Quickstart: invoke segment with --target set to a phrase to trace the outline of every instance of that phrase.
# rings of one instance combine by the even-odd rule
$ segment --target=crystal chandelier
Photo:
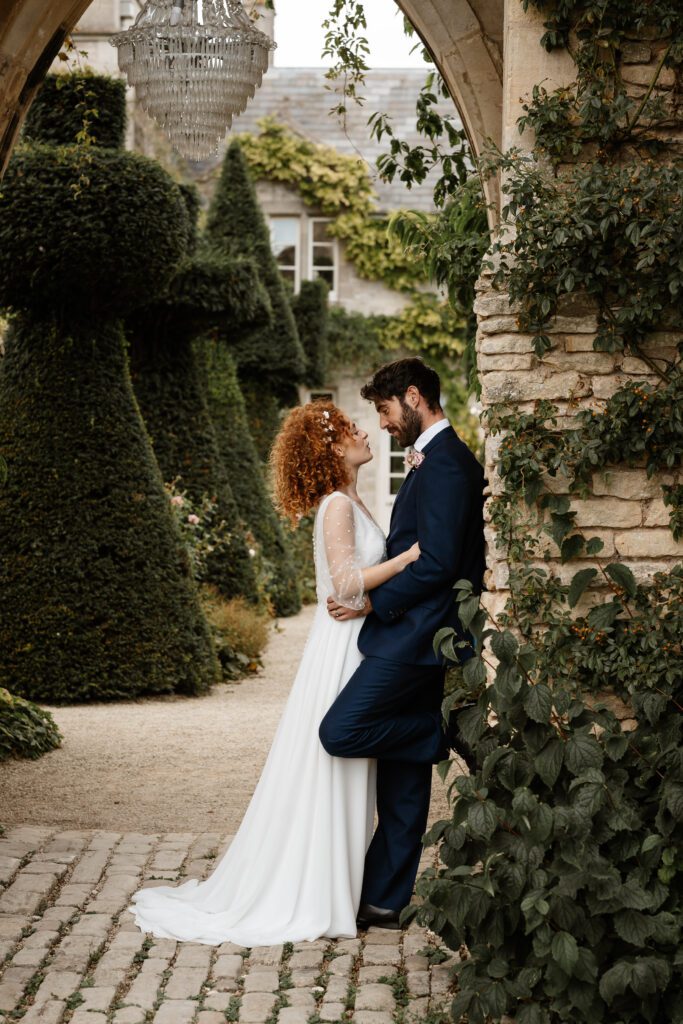
[[[194,160],[201,160],[215,153],[234,116],[242,112],[260,84],[268,65],[269,53],[276,45],[266,34],[256,29],[239,0],[147,0],[132,27],[112,37],[111,42],[118,50],[119,67],[126,74],[129,84],[135,87],[138,101],[166,132],[173,145],[182,155]]]

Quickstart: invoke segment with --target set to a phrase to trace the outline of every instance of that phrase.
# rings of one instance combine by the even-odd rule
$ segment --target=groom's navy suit
[[[410,903],[429,809],[432,764],[447,755],[440,712],[445,666],[433,652],[432,639],[439,628],[450,625],[462,636],[452,586],[461,577],[471,581],[476,593],[481,590],[484,567],[483,506],[483,468],[449,425],[434,436],[424,448],[424,462],[409,472],[395,500],[386,550],[390,559],[419,541],[421,556],[400,573],[370,593],[372,608],[359,635],[359,649],[365,657],[319,726],[321,742],[330,755],[378,758],[378,826],[367,854],[361,902],[396,911]]]

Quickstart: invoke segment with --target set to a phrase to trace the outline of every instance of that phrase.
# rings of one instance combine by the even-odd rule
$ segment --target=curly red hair
[[[274,442],[270,457],[276,502],[283,513],[294,525],[301,517],[310,513],[325,495],[350,483],[343,455],[335,451],[334,444],[351,435],[351,422],[332,402],[317,400],[290,410]]]

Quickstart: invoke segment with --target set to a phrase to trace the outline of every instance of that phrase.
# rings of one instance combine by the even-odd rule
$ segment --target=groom
[[[363,612],[352,611],[328,599],[328,611],[338,621],[367,614],[358,643],[364,659],[320,724],[320,739],[325,750],[332,756],[378,758],[377,795],[378,826],[367,853],[358,925],[397,928],[400,910],[411,900],[429,808],[432,764],[446,757],[451,747],[470,761],[470,753],[454,726],[443,732],[441,713],[445,667],[431,646],[437,629],[452,625],[463,638],[452,587],[461,577],[472,581],[475,594],[481,591],[484,568],[483,499],[484,476],[481,466],[450,425],[440,406],[440,376],[418,358],[405,358],[381,367],[360,394],[374,403],[384,428],[404,447],[409,447],[408,462],[412,466],[395,500],[387,544],[388,558],[401,553],[418,540],[421,552],[419,558],[392,579],[373,590]]]

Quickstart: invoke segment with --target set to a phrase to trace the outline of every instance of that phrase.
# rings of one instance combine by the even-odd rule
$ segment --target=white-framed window
[[[405,456],[405,451],[393,436],[386,434],[390,441],[389,452],[388,491],[392,501],[400,488],[406,475]]]
[[[329,298],[335,299],[337,295],[339,266],[337,240],[328,233],[328,226],[332,221],[328,218],[310,218],[309,223],[309,262],[308,275],[311,280],[321,278],[326,281],[330,290]]]
[[[337,399],[336,389],[327,389],[323,387],[315,389],[302,389],[300,396],[303,403],[312,402],[318,400],[322,400],[331,402],[336,405]]]
[[[298,292],[300,280],[300,246],[301,224],[299,217],[283,216],[272,216],[269,220],[271,247],[280,271],[284,278],[290,282],[294,292]]]

